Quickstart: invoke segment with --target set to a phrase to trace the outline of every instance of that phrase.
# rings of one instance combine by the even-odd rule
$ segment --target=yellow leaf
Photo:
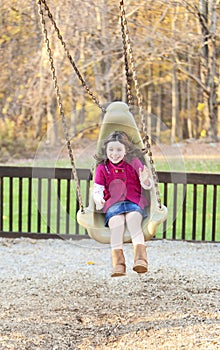
[[[200,136],[202,137],[206,137],[206,130],[204,128],[202,131],[201,129]]]
[[[94,265],[96,264],[92,261],[88,261],[87,264],[90,265]]]
[[[197,110],[201,112],[204,111],[205,105],[204,103],[198,103]]]

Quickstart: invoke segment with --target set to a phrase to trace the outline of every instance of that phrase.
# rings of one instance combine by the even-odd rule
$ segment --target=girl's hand
[[[96,207],[97,210],[101,210],[104,206],[105,202],[104,197],[104,188],[105,190],[104,186],[94,183],[93,190],[93,197]]]
[[[105,201],[104,199],[100,199],[99,201],[95,201],[97,211],[98,210],[100,210],[104,207]]]
[[[139,169],[139,177],[141,185],[144,189],[150,189],[152,187],[152,183],[150,175],[150,172],[146,166],[145,164],[143,170],[140,168]]]

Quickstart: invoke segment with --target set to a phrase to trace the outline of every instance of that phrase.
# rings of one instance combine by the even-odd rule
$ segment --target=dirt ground
[[[1,285],[0,294],[1,305],[0,312],[0,350],[24,350],[59,350],[74,349],[79,350],[100,349],[104,350],[111,349],[131,350],[136,349],[163,350],[174,349],[188,350],[192,349],[213,350],[220,349],[220,243],[198,243],[163,241],[147,241],[149,268],[148,274],[139,275],[132,271],[133,255],[131,243],[124,246],[127,265],[127,276],[118,278],[111,278],[110,249],[108,245],[102,245],[92,240],[71,241],[57,240],[36,240],[24,238],[8,240],[3,238],[0,241],[0,281]]]

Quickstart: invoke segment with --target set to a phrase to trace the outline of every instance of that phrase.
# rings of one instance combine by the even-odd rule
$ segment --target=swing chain
[[[52,52],[52,51],[50,47],[50,42],[48,37],[48,33],[46,28],[46,24],[44,18],[44,13],[42,9],[41,2],[40,0],[38,2],[39,8],[39,12],[41,19],[42,28],[44,36],[48,54],[52,76],[57,97],[57,100],[63,126],[64,133],[66,140],[67,147],[69,152],[70,159],[72,167],[72,173],[75,181],[78,198],[79,203],[81,210],[81,212],[84,212],[84,208],[81,194],[79,181],[77,173],[73,154],[71,146],[70,138],[68,133],[68,129],[65,117],[62,99],[58,82],[56,74]]]
[[[126,84],[127,102],[129,106],[130,106],[134,104],[133,97],[131,92],[132,74],[129,69],[128,57],[127,52],[127,45],[125,28],[124,21],[124,16],[121,15],[120,17],[121,23],[121,31],[123,47],[124,59],[125,68],[126,80]]]
[[[132,77],[134,82],[135,89],[137,100],[139,111],[141,117],[142,129],[144,135],[143,140],[145,148],[145,152],[148,156],[150,161],[151,172],[153,177],[156,193],[158,205],[161,210],[162,207],[160,193],[158,183],[158,178],[155,167],[154,168],[154,163],[152,155],[151,146],[149,140],[149,136],[147,135],[146,122],[143,105],[143,100],[138,81],[133,53],[127,21],[126,16],[124,5],[124,1],[120,0],[121,22],[121,29],[123,45],[125,60],[125,65],[127,81],[127,87],[128,105],[132,104],[132,100],[130,79],[128,63],[128,55],[130,61]]]
[[[142,127],[143,133],[146,134],[146,127],[145,118],[142,101],[142,97],[139,86],[137,76],[134,58],[133,56],[133,52],[131,44],[130,36],[128,28],[125,10],[124,5],[124,1],[120,0],[121,20],[122,31],[123,39],[124,52],[126,52],[126,58],[127,56],[127,52],[129,57],[130,61],[132,77],[134,82],[136,95],[139,109],[141,117]],[[128,65],[128,61],[127,59],[127,63]],[[125,69],[128,70],[128,68]]]
[[[43,4],[48,17],[50,20],[57,34],[57,36],[61,43],[63,47],[67,57],[69,60],[77,76],[80,81],[83,88],[93,101],[101,110],[105,114],[106,110],[100,103],[98,99],[89,87],[81,74],[78,69],[75,62],[72,57],[60,31],[47,4],[46,0],[39,0],[37,4]]]

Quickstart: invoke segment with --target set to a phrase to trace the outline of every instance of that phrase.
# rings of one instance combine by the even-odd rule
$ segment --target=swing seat
[[[130,112],[127,104],[118,101],[110,104],[107,108],[100,130],[97,146],[97,153],[100,152],[104,139],[111,133],[117,130],[126,132],[134,144],[142,149],[145,147],[133,116]],[[104,226],[105,216],[102,212],[95,209],[95,204],[92,195],[92,188],[90,191],[89,206],[82,212],[80,209],[77,214],[77,221],[81,226],[86,228],[90,237],[101,243],[110,243],[110,232],[109,228]],[[163,204],[160,209],[158,203],[153,178],[152,179],[152,188],[148,191],[150,203],[149,207],[146,208],[147,217],[142,221],[142,225],[145,241],[147,241],[154,237],[156,233],[157,227],[167,219],[167,209]],[[125,227],[124,238],[124,243],[128,243],[131,242],[130,234]],[[144,156],[148,169],[151,170],[148,156]]]

